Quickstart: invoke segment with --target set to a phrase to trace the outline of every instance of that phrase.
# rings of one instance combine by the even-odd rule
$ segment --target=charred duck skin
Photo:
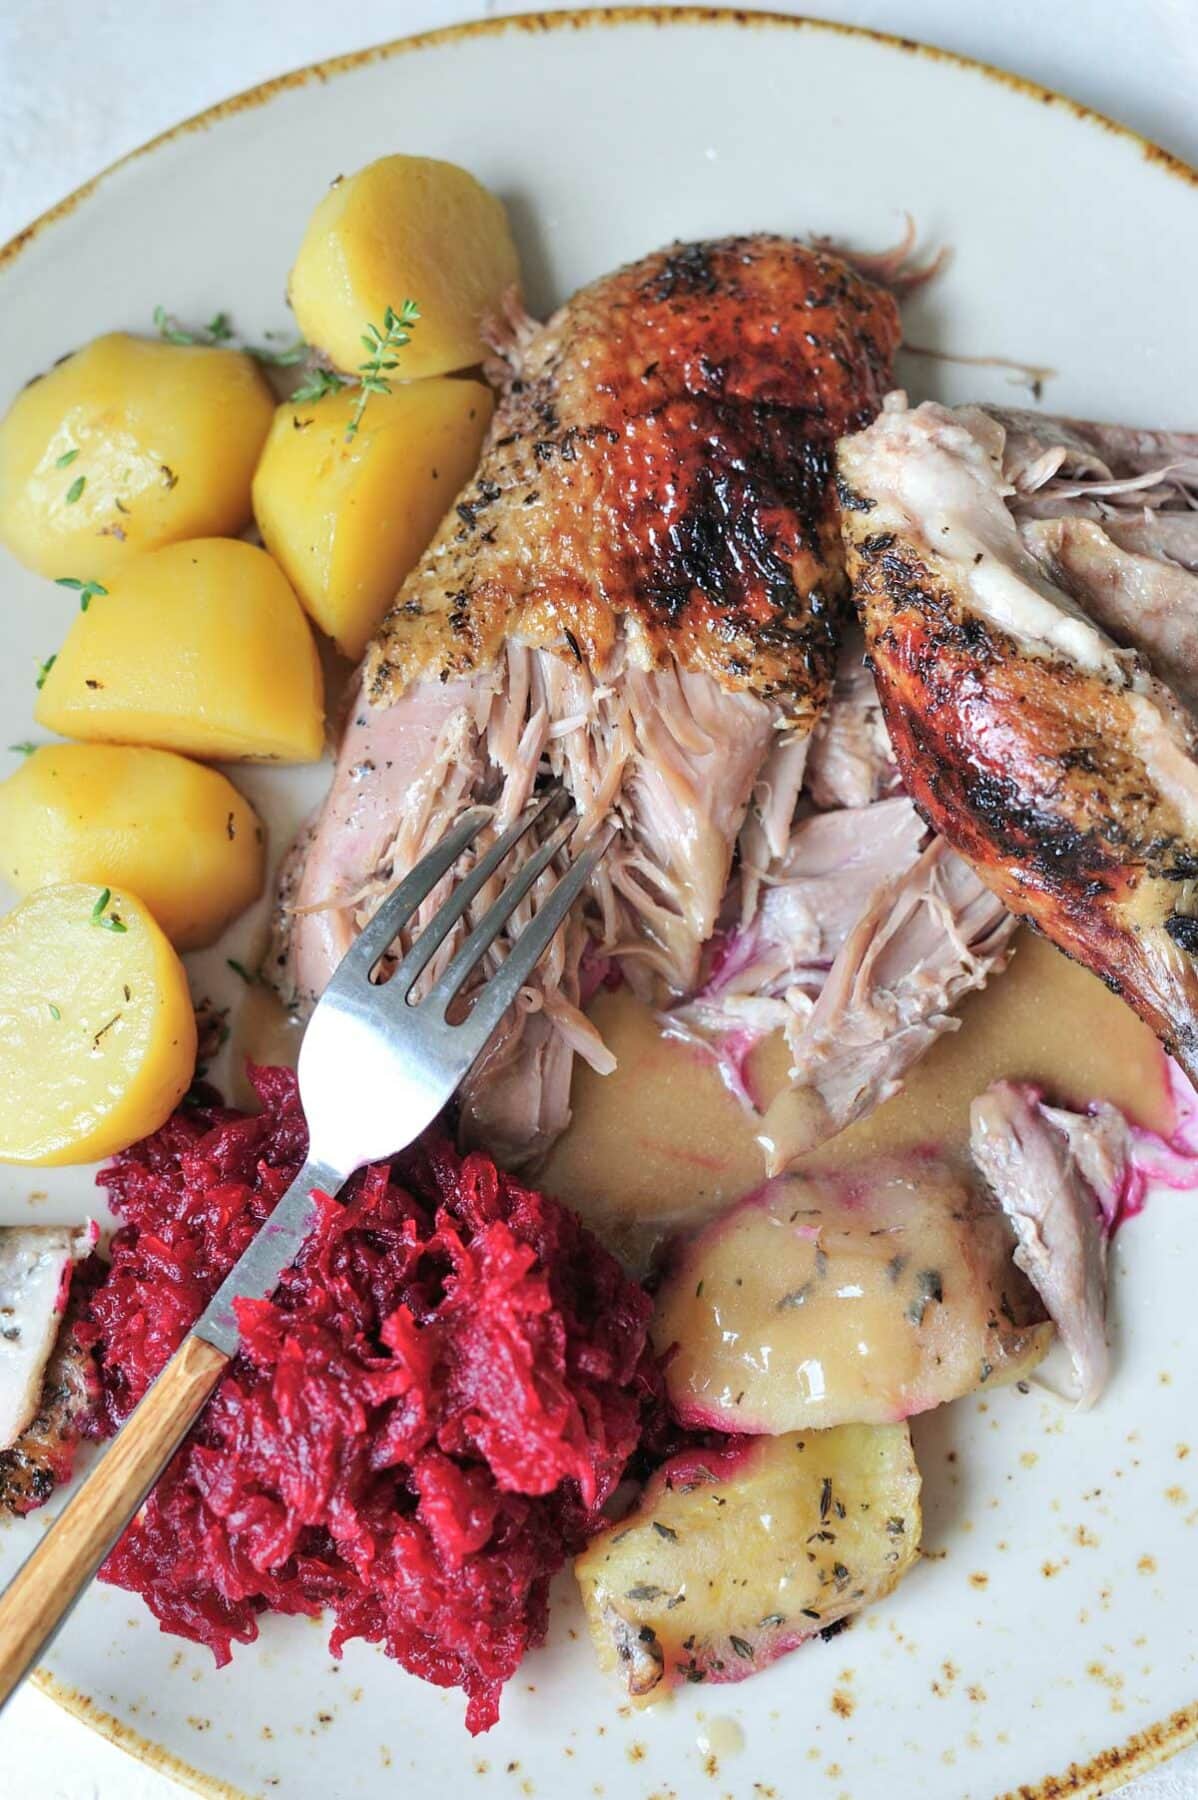
[[[1192,898],[1198,873],[1198,776],[1192,726],[1171,691],[1157,679],[1136,649],[1118,644],[1053,579],[1022,538],[1009,503],[1015,491],[1004,470],[1004,429],[997,420],[973,408],[953,414],[931,404],[910,412],[896,403],[871,428],[842,444],[838,464],[849,567],[895,755],[905,786],[929,823],[968,861],[1011,911],[1031,919],[1060,948],[1095,971],[1147,1021],[1191,1076],[1198,1075],[1198,908]]]
[[[372,705],[388,704],[420,676],[456,677],[492,667],[507,636],[566,655],[602,674],[626,632],[638,666],[706,671],[724,688],[780,701],[789,716],[814,720],[827,694],[835,646],[834,612],[846,585],[832,488],[836,437],[867,423],[879,407],[900,332],[894,300],[833,255],[781,237],[758,235],[673,246],[595,282],[540,328],[515,320],[500,348],[504,389],[478,473],[403,590],[369,654],[366,687]]]

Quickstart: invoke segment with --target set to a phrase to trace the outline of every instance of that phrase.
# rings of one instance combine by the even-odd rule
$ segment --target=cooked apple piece
[[[685,1423],[753,1433],[902,1419],[984,1386],[1026,1375],[1044,1355],[1053,1332],[1029,1284],[1012,1261],[1013,1239],[1000,1211],[943,1163],[916,1154],[817,1177],[783,1176],[711,1224],[690,1244],[659,1294],[653,1330],[656,1347],[667,1359],[666,1379],[672,1404]]]
[[[656,1471],[633,1514],[596,1536],[574,1566],[600,1664],[623,1679],[633,1704],[644,1704],[680,1682],[739,1682],[815,1634],[891,1591],[916,1557],[921,1533],[920,1479],[906,1425],[848,1426],[772,1437],[714,1454],[685,1452]]]

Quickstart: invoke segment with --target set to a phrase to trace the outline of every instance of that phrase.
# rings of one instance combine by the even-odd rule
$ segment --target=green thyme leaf
[[[81,610],[86,612],[93,597],[107,597],[108,590],[95,580],[84,581],[77,578],[57,578],[55,584],[79,593]]]
[[[347,379],[330,370],[317,366],[309,370],[304,380],[291,395],[291,401],[295,403],[305,403],[318,401],[347,385]]]
[[[66,504],[74,504],[80,499],[86,486],[86,477],[81,475],[76,477],[67,490],[65,498]]]
[[[907,1309],[907,1319],[917,1327],[922,1325],[923,1319],[929,1305],[943,1303],[943,1284],[940,1272],[934,1269],[924,1269],[919,1272],[916,1278],[916,1295]]]
[[[256,973],[251,973],[239,960],[232,958],[226,958],[227,966],[248,985],[255,985],[258,978]]]
[[[52,654],[39,666],[36,679],[36,686],[39,691],[44,687],[45,682],[57,659],[56,654]]]
[[[56,459],[55,467],[60,469],[69,467],[79,455],[79,448],[72,448],[64,453]]]
[[[48,1003],[50,1015],[54,1021],[61,1021],[61,1011],[54,1002]]]
[[[268,366],[289,367],[303,363],[311,355],[311,348],[303,339],[299,339],[283,349],[250,345],[245,346],[247,353],[260,363]]]
[[[201,338],[181,325],[162,305],[157,305],[153,312],[153,321],[160,335],[165,341],[178,345],[195,345],[203,342]]]
[[[8,746],[10,752],[27,756],[32,755],[36,747],[32,741],[22,741]]]
[[[118,914],[108,911],[112,896],[110,888],[104,887],[97,899],[91,912],[91,923],[109,931],[122,934],[127,931],[127,927]]]

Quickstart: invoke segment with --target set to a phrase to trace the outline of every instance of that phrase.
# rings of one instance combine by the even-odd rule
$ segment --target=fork
[[[270,1295],[299,1252],[316,1214],[315,1194],[335,1196],[359,1167],[391,1157],[414,1140],[455,1093],[549,945],[610,842],[610,832],[581,850],[519,934],[498,970],[477,988],[465,1019],[451,1023],[448,1012],[507,922],[567,842],[578,820],[573,813],[561,819],[490,905],[424,995],[414,998],[414,986],[474,900],[530,827],[564,801],[556,789],[528,808],[480,857],[414,939],[387,981],[372,979],[401,933],[493,814],[487,806],[471,808],[384,900],[335,970],[307,1026],[298,1057],[298,1085],[309,1128],[309,1154],[292,1184],[116,1437],[0,1597],[0,1708],[51,1639],[195,1421],[239,1347],[235,1300]]]

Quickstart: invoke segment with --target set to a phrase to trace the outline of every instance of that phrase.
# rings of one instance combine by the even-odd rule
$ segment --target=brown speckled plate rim
[[[484,36],[593,29],[602,26],[648,25],[660,28],[676,25],[806,30],[873,42],[902,53],[938,61],[989,78],[1037,103],[1064,108],[1080,121],[1136,145],[1142,157],[1181,181],[1198,189],[1198,170],[1139,133],[1062,94],[996,66],[906,38],[868,28],[800,16],[721,7],[632,5],[565,12],[534,12],[465,23],[399,39],[308,65],[247,89],[187,119],[117,160],[56,204],[0,248],[0,275],[40,235],[72,213],[117,171],[166,144],[291,91],[412,52]],[[1086,1761],[1006,1793],[1001,1800],[1098,1800],[1198,1740],[1198,1701]],[[98,1706],[91,1697],[59,1681],[49,1670],[38,1668],[32,1678],[38,1689],[77,1719],[152,1768],[210,1800],[251,1800],[242,1790],[191,1765]]]

